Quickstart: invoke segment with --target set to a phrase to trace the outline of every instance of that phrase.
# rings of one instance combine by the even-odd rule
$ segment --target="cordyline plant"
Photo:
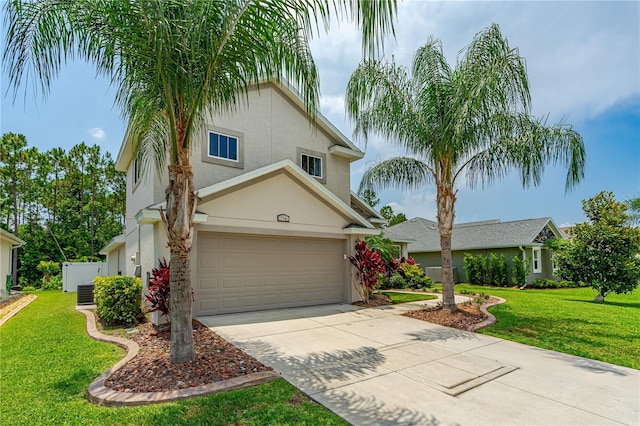
[[[159,311],[164,316],[168,316],[170,312],[170,267],[165,258],[163,258],[161,262],[159,259],[159,267],[151,270],[152,277],[149,282],[149,290],[145,297],[151,306],[147,310],[148,313]]]
[[[365,241],[359,241],[355,246],[356,255],[349,256],[349,260],[357,268],[356,278],[357,282],[355,286],[365,303],[369,302],[371,293],[378,283],[379,276],[385,272],[385,262],[377,252],[369,248]]]

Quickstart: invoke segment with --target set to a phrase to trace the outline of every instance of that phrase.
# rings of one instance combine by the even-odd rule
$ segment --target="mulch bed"
[[[196,361],[180,364],[170,364],[169,359],[171,337],[168,327],[158,328],[148,322],[135,327],[138,331],[125,336],[141,346],[138,355],[106,380],[105,385],[115,391],[128,392],[152,392],[182,389],[216,382],[261,371],[268,371],[272,370],[222,338],[194,319],[193,324],[193,334],[196,353]]]
[[[409,317],[441,325],[455,328],[463,330],[469,330],[472,326],[485,320],[488,316],[480,311],[480,306],[489,303],[499,300],[493,297],[489,297],[488,299],[480,303],[473,301],[456,304],[458,309],[455,313],[451,313],[440,306],[432,307],[408,312],[402,315]]]
[[[388,305],[392,304],[391,298],[385,295],[377,293],[373,293],[370,299],[368,304],[363,301],[354,302],[351,304],[355,306],[368,307],[376,307]]]

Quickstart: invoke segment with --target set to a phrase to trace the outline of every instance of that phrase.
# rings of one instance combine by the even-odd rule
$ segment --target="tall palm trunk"
[[[181,155],[181,164],[169,165],[169,184],[166,191],[167,210],[164,218],[167,229],[168,241],[170,249],[170,292],[171,342],[170,361],[173,365],[195,360],[195,351],[192,332],[192,294],[190,282],[190,253],[192,245],[192,225],[196,204],[196,197],[194,193],[193,176],[188,153]]]
[[[455,312],[457,309],[455,302],[454,289],[454,283],[451,248],[452,231],[454,218],[454,211],[455,195],[453,186],[439,183],[437,185],[437,212],[438,226],[440,235],[441,251],[442,290],[443,294],[443,307],[450,312]]]

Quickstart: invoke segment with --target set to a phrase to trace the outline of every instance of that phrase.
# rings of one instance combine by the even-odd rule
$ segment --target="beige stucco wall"
[[[11,274],[12,250],[12,245],[10,242],[0,238],[0,293],[2,296],[6,295],[6,277]]]
[[[106,255],[107,275],[126,275],[127,260],[125,251],[127,247],[123,244],[118,247],[119,248],[113,250]]]
[[[243,146],[243,168],[214,164],[202,161],[202,156],[206,154],[208,147],[208,132],[203,131],[196,137],[197,141],[194,145],[193,165],[195,187],[199,188],[228,179],[284,159],[290,159],[299,166],[298,149],[301,148],[323,154],[326,162],[326,187],[344,201],[349,204],[350,196],[350,160],[329,153],[329,148],[337,143],[322,129],[312,126],[306,112],[295,105],[274,86],[269,84],[261,87],[260,92],[256,89],[249,91],[248,103],[242,101],[237,110],[231,113],[210,115],[204,129],[217,130],[222,132],[226,130],[240,133]]]
[[[200,227],[207,225],[221,227],[230,232],[234,228],[254,229],[254,233],[268,231],[277,233],[282,232],[292,235],[296,233],[318,233],[322,234],[331,233],[342,237],[342,227],[349,223],[349,220],[306,188],[293,180],[286,172],[280,172],[265,179],[200,204],[197,210],[208,215],[207,222]],[[276,221],[278,214],[287,214],[290,218],[290,222],[286,223]]]

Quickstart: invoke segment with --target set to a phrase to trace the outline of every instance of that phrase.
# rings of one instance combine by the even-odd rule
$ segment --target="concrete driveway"
[[[479,334],[461,331],[401,316],[402,312],[418,308],[424,301],[371,309],[362,309],[349,305],[331,305],[206,317],[197,319],[278,372],[287,380],[314,399],[353,424],[487,425],[640,425],[640,371],[623,367],[523,345]]]

